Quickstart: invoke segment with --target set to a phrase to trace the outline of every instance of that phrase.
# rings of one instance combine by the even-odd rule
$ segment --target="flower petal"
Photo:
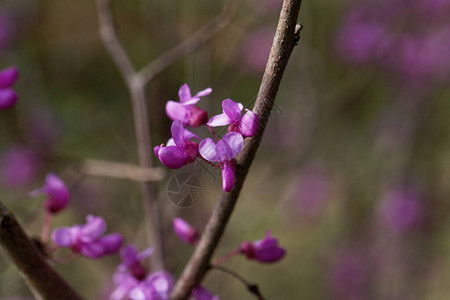
[[[241,115],[242,105],[240,105],[231,99],[227,99],[222,101],[223,112],[234,121],[238,121],[241,119]]]
[[[206,139],[202,141],[199,145],[199,152],[202,157],[209,161],[216,162],[220,162],[221,160],[218,156],[216,150],[216,145],[212,139],[210,138],[206,138]]]
[[[51,236],[53,241],[58,245],[62,247],[70,247],[75,244],[76,240],[76,236],[74,234],[74,229],[73,231],[71,227],[64,227],[60,228],[54,229]]]
[[[177,102],[168,100],[165,108],[167,116],[174,121],[177,120],[181,121],[184,125],[188,125],[190,117],[190,113],[189,109],[185,106]]]
[[[201,98],[195,97],[193,97],[183,103],[181,104],[188,107],[191,106],[192,106],[198,103],[200,99]]]
[[[208,87],[210,88],[207,88],[203,90],[198,92],[194,97],[202,97],[208,95],[212,92],[212,88]]]
[[[180,168],[186,164],[188,158],[187,153],[183,149],[176,146],[166,146],[168,147],[163,147],[159,150],[158,155],[159,158],[162,164],[167,167],[172,169],[176,169]]]
[[[191,92],[189,87],[185,82],[180,88],[178,94],[180,101],[180,103],[184,103],[192,98],[191,96]]]
[[[243,116],[239,125],[239,131],[243,136],[245,138],[254,136],[257,134],[259,127],[259,119],[257,115],[252,111],[248,110]]]
[[[116,253],[119,251],[123,243],[123,238],[121,234],[117,233],[113,233],[106,235],[99,240],[99,241],[102,245],[104,249],[104,255],[108,255]]]
[[[15,67],[10,67],[0,71],[0,88],[8,88],[14,85],[19,75],[18,69]]]
[[[184,141],[184,129],[183,125],[181,121],[174,121],[171,126],[171,131],[172,137],[175,143],[178,147],[183,147]]]
[[[87,222],[86,225],[83,226],[81,230],[81,234],[82,234],[80,238],[83,242],[89,242],[94,241],[100,238],[100,237],[106,230],[106,224],[103,218],[94,216],[89,214],[86,218]]]
[[[0,89],[0,110],[5,110],[9,109],[13,107],[17,101],[18,97],[15,91],[11,89]]]
[[[233,121],[227,114],[223,113],[212,117],[207,124],[208,125],[212,127],[223,126],[233,123]]]
[[[222,171],[223,186],[223,190],[226,192],[230,192],[233,189],[235,180],[234,171],[232,167],[228,164],[224,164]]]
[[[236,156],[242,151],[243,145],[243,138],[241,134],[237,132],[230,132],[226,134],[225,135],[222,139],[228,146],[231,150],[231,156],[230,160]]]
[[[199,137],[187,129],[184,129],[184,140],[186,141],[192,138],[197,138],[195,139],[202,140]]]

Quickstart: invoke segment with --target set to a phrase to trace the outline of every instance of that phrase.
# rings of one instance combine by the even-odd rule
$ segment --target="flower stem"
[[[249,292],[255,295],[258,299],[259,300],[265,300],[259,289],[258,285],[252,283],[246,279],[238,273],[232,270],[225,267],[215,264],[210,267],[213,269],[217,269],[215,270],[221,271],[228,274],[232,276],[243,284],[245,285]]]
[[[45,216],[41,235],[41,241],[44,245],[48,243],[49,242],[50,230],[51,228],[52,214],[48,212],[47,211]]]
[[[208,125],[206,125],[206,126],[213,136],[216,142],[216,144],[219,140],[219,139],[216,133],[213,128]]]
[[[221,264],[227,260],[239,254],[238,250],[235,250],[229,253],[224,255],[225,256],[220,257],[215,260],[214,265],[219,265]]]

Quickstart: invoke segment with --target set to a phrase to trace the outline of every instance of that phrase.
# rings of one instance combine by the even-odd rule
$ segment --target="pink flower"
[[[163,165],[167,167],[172,169],[176,169],[180,168],[186,164],[194,161],[197,156],[198,152],[198,144],[189,140],[192,138],[195,138],[200,140],[200,138],[188,130],[184,128],[181,121],[173,121],[171,128],[172,138],[167,142],[167,146],[162,146],[164,145],[154,147],[154,152],[158,157]]]
[[[235,161],[234,158],[241,152],[243,145],[243,138],[241,134],[236,132],[229,132],[220,140],[215,144],[211,138],[207,138],[200,143],[199,148],[199,152],[204,159],[213,162],[218,162],[221,169],[222,169],[223,189],[225,192],[229,192],[233,189],[235,180],[234,171],[234,165]]]
[[[186,126],[198,127],[206,123],[208,117],[207,112],[195,106],[201,97],[208,95],[212,92],[212,88],[208,88],[199,92],[195,95],[191,97],[191,92],[189,87],[186,83],[180,87],[179,92],[179,96],[180,102],[169,100],[166,105],[166,114],[174,121],[180,121]]]
[[[253,111],[247,110],[245,114],[241,117],[241,112],[243,108],[243,104],[237,103],[231,99],[227,99],[222,102],[223,112],[222,114],[212,117],[207,124],[212,127],[222,126],[229,125],[228,132],[237,132],[241,133],[244,138],[255,136],[258,131],[259,127],[259,118]]]
[[[42,194],[46,194],[48,196],[47,200],[44,205],[46,209],[49,213],[55,214],[62,210],[68,205],[70,197],[69,190],[65,184],[57,175],[53,173],[49,173],[46,177],[44,186],[40,189],[34,191],[29,194],[33,197],[36,197]]]
[[[252,259],[264,263],[271,263],[276,262],[282,259],[286,253],[285,249],[278,246],[278,240],[272,237],[270,231],[268,230],[264,239],[252,242],[248,242],[246,241],[242,242],[238,249],[239,253],[244,254],[248,259]]]
[[[186,243],[194,245],[198,243],[199,239],[199,235],[198,231],[181,218],[175,218],[173,221],[174,230],[178,237]]]
[[[16,67],[10,67],[0,71],[0,110],[5,110],[9,109],[13,107],[17,101],[18,97],[16,93],[12,88],[17,80],[19,75],[18,71]]]
[[[106,230],[106,222],[100,217],[96,217],[88,214],[85,225],[77,225],[70,227],[64,227],[55,229],[52,233],[52,239],[58,246],[71,248],[74,253],[79,253],[89,258],[94,259],[113,254],[118,252],[122,245],[123,239],[119,233],[112,233],[107,235],[103,235]]]
[[[213,296],[208,290],[201,286],[197,286],[199,287],[194,288],[192,292],[192,296],[193,296],[195,300],[220,300],[218,296]]]

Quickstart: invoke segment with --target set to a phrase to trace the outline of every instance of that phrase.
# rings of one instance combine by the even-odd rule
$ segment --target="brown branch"
[[[19,270],[21,275],[25,280],[34,295],[37,299],[54,300],[79,300],[81,299],[55,270],[49,265],[41,252],[29,238],[23,230],[11,212],[0,202],[0,244],[2,248]]]
[[[142,82],[147,83],[153,80],[156,76],[181,59],[194,52],[202,46],[230,23],[235,13],[236,7],[239,0],[230,0],[226,5],[220,15],[216,16],[211,22],[205,25],[180,44],[165,52],[145,66],[139,73]]]
[[[296,24],[301,4],[301,0],[284,0],[276,32],[268,61],[253,111],[260,117],[260,127],[258,135],[248,139],[244,146],[242,153],[237,157],[236,176],[236,181],[234,189],[229,193],[223,192],[205,228],[200,241],[176,284],[172,293],[172,300],[186,300],[189,296],[193,288],[198,285],[209,268],[209,262],[229,220],[249,169],[261,140],[264,130],[269,118],[280,83],[283,74],[291,53],[300,34],[301,26]]]
[[[112,178],[127,179],[140,182],[154,181],[158,181],[163,179],[166,173],[163,169],[159,168],[144,168],[131,164],[117,162],[98,160],[93,160],[89,159],[84,161],[78,169],[79,172],[85,175],[91,176],[112,177]]]

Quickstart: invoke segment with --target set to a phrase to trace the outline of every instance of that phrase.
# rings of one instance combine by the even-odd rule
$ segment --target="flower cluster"
[[[170,294],[174,285],[174,278],[170,273],[164,270],[153,272],[147,272],[146,268],[142,265],[142,260],[152,255],[154,251],[153,248],[149,248],[139,253],[133,245],[127,245],[122,249],[120,254],[122,262],[118,267],[113,277],[115,288],[110,298],[112,300],[166,300],[170,299]],[[197,286],[192,292],[193,300],[219,300],[219,298],[211,295],[211,293],[201,286]]]
[[[15,84],[17,80],[19,75],[17,67],[9,67],[0,71],[0,110],[7,110],[13,107],[17,101],[18,97],[16,92],[12,88],[14,84]]]
[[[259,128],[259,118],[254,112],[247,110],[242,115],[243,105],[230,99],[222,101],[223,113],[213,117],[207,122],[208,118],[207,112],[195,106],[202,97],[210,94],[212,89],[208,88],[192,96],[188,85],[184,83],[179,90],[179,94],[180,102],[168,101],[166,108],[166,113],[173,121],[171,128],[172,137],[168,140],[167,144],[154,147],[154,153],[158,157],[162,164],[169,168],[176,169],[193,162],[198,157],[207,161],[214,166],[222,169],[223,185],[223,190],[227,192],[231,191],[234,185],[235,157],[242,151],[244,139],[256,135]],[[210,137],[203,140],[183,126],[199,127],[203,125],[207,126],[214,135],[216,143]],[[225,126],[228,125],[228,132],[222,139],[218,139],[216,134],[211,127]]]
[[[123,240],[122,236],[118,233],[112,233],[104,236],[106,229],[106,222],[100,217],[89,215],[86,218],[86,224],[82,225],[77,225],[70,227],[64,227],[55,229],[52,233],[52,239],[58,246],[70,248],[75,254],[81,254],[89,258],[94,259],[113,254],[118,252],[122,246]]]

